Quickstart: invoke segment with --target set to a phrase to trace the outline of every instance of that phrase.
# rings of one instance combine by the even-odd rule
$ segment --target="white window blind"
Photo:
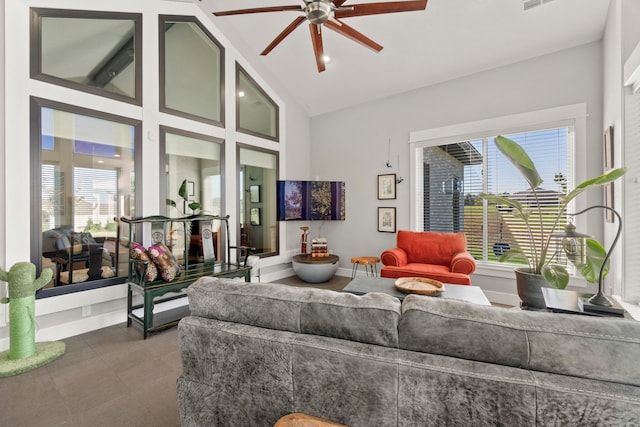
[[[640,92],[636,92],[625,97],[625,134],[623,163],[629,169],[625,176],[624,195],[624,213],[623,217],[624,225],[624,249],[623,282],[622,296],[625,301],[633,303],[640,303],[640,263],[637,258],[640,251],[640,189],[638,180],[640,179]]]
[[[524,226],[504,207],[487,204],[477,195],[483,192],[506,196],[518,200],[536,212],[539,203],[542,214],[532,216],[533,231],[537,233],[543,228],[548,234],[553,227],[561,195],[571,188],[572,171],[568,140],[571,130],[568,126],[504,135],[519,143],[531,157],[543,179],[543,183],[537,190],[537,200],[519,173],[497,149],[493,141],[495,137],[482,138],[423,148],[423,205],[424,230],[450,232],[464,231],[467,237],[469,250],[476,259],[490,262],[498,260],[499,256],[509,249],[519,248],[526,252],[530,250]],[[563,216],[559,227],[567,220]]]

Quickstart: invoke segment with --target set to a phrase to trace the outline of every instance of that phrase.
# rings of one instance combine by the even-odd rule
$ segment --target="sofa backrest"
[[[410,294],[403,300],[402,315],[399,327],[399,345],[401,349],[432,353],[553,373],[640,386],[640,370],[637,365],[640,358],[640,323],[628,320],[542,312],[535,312],[476,305],[460,301],[437,298],[425,298]]]
[[[372,293],[362,296],[314,288],[299,288],[286,285],[270,283],[249,283],[231,279],[203,277],[186,289],[191,315],[266,328],[308,334],[319,335],[394,348],[398,346],[398,324],[401,313],[400,301],[386,294]]]
[[[450,265],[452,259],[455,254],[466,250],[467,244],[465,233],[419,232],[404,230],[399,230],[397,236],[397,247],[403,249],[407,254],[407,263],[422,263],[442,265]]]

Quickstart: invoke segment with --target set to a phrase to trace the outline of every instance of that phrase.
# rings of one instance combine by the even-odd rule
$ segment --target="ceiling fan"
[[[344,5],[348,0],[302,0],[305,5],[276,6],[214,12],[214,16],[223,16],[258,13],[287,11],[302,12],[305,16],[299,16],[276,37],[260,54],[265,56],[270,52],[300,25],[305,21],[309,21],[309,26],[317,67],[319,72],[325,71],[324,54],[322,36],[322,26],[328,28],[358,43],[375,51],[379,52],[383,47],[340,20],[344,18],[369,15],[424,10],[428,0],[391,1],[375,3]]]

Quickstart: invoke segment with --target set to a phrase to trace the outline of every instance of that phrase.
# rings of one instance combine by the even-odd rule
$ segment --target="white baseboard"
[[[55,341],[89,332],[111,326],[121,323],[125,323],[127,318],[126,310],[118,310],[118,311],[95,316],[88,317],[42,329],[36,331],[36,342]],[[9,337],[0,340],[0,351],[5,351],[9,349]]]

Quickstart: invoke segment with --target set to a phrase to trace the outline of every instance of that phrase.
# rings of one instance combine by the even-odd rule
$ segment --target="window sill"
[[[476,271],[472,274],[477,275],[510,279],[514,279],[514,269],[523,266],[523,265],[505,263],[499,263],[477,262],[477,266]],[[572,288],[587,289],[588,285],[582,276],[571,275],[569,285]]]

